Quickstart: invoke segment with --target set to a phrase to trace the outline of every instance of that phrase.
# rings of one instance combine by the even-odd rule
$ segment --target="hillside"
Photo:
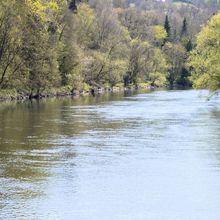
[[[177,86],[183,87],[191,85],[188,78],[190,74],[186,64],[190,51],[194,48],[195,37],[202,27],[213,14],[214,8],[201,4],[193,8],[191,3],[178,6],[172,2],[160,2],[152,0],[139,0],[135,1],[117,0],[111,1],[93,0],[82,2],[72,0],[68,2],[56,0],[31,0],[23,1],[18,5],[15,0],[9,3],[0,1],[0,19],[1,23],[0,30],[0,90],[2,94],[9,94],[8,89],[27,95],[31,98],[57,92],[71,94],[81,91],[92,91],[99,88],[127,87],[143,85],[149,85],[153,87],[164,86],[172,87]]]

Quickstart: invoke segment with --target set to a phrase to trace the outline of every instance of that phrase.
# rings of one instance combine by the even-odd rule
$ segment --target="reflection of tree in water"
[[[54,175],[53,170],[54,167],[60,167],[61,163],[67,162],[74,165],[74,160],[77,156],[74,144],[65,142],[66,139],[70,140],[87,131],[95,129],[102,130],[114,129],[115,130],[123,128],[126,124],[119,121],[112,121],[106,120],[95,112],[89,110],[90,106],[105,105],[105,102],[113,100],[122,100],[122,95],[107,94],[106,95],[91,97],[83,97],[79,99],[72,98],[62,99],[52,99],[32,102],[3,104],[0,109],[0,182],[1,186],[0,193],[0,201],[27,199],[42,195],[45,189],[45,185],[50,177]],[[59,142],[60,137],[63,137],[64,142]]]
[[[45,181],[51,175],[50,170],[54,163],[58,163],[66,157],[70,157],[69,155],[61,153],[54,148],[57,147],[50,142],[50,137],[65,133],[71,131],[72,134],[77,133],[85,129],[74,121],[71,121],[72,125],[69,122],[64,124],[58,122],[64,120],[63,115],[62,106],[68,104],[60,100],[50,100],[47,104],[45,101],[39,102],[28,102],[21,104],[12,104],[0,110],[0,122],[1,126],[0,135],[0,163],[1,167],[0,172],[0,177],[10,180],[7,184],[1,184],[3,186],[0,198],[6,196],[13,197],[17,196],[22,197],[26,196],[29,197],[41,195],[43,189],[37,187],[39,182]],[[71,154],[72,158],[76,156],[75,154]],[[15,187],[17,183],[19,187]],[[9,192],[12,190],[13,188],[13,192]]]

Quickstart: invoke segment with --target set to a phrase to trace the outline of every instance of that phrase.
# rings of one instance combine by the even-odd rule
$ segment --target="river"
[[[94,97],[51,99],[46,99],[39,102],[9,103],[0,103],[0,219],[22,219],[96,220],[220,220],[220,98],[215,97],[208,102],[205,97],[208,92],[188,90],[186,91],[161,91],[126,94],[107,94]]]

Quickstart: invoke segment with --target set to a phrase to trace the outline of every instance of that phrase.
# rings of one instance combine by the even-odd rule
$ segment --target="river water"
[[[134,94],[109,94],[93,97],[58,99],[49,99],[38,102],[12,103],[0,103],[0,219],[25,219],[105,220],[220,220],[220,98],[215,97],[210,101],[206,100],[207,91],[190,91],[162,91]]]

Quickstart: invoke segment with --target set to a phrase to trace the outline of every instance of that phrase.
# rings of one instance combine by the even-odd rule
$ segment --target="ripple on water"
[[[77,100],[63,99],[30,104],[20,104],[13,108],[7,107],[7,111],[1,108],[0,115],[0,219],[47,219],[110,220],[114,219],[127,220],[178,220],[194,219],[205,220],[220,220],[220,202],[220,99],[216,97],[210,101],[206,102],[207,91],[192,91],[161,91],[124,97],[116,95],[83,98]]]

